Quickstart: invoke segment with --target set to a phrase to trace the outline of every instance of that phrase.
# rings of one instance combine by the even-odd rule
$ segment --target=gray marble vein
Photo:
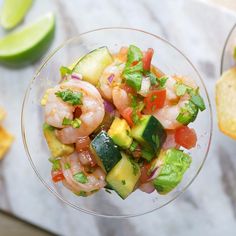
[[[218,157],[221,169],[222,174],[222,178],[221,178],[225,193],[226,193],[229,198],[234,213],[235,219],[236,217],[236,173],[236,166],[232,159],[231,158],[230,154],[227,152],[223,146],[219,146],[219,155]]]
[[[94,217],[77,211],[66,205],[51,194],[39,181],[33,171],[28,161],[21,141],[20,124],[21,105],[25,90],[41,61],[20,69],[11,69],[0,66],[0,105],[5,106],[8,112],[8,117],[4,125],[17,137],[5,160],[0,163],[0,205],[1,209],[9,211],[17,216],[50,230],[56,234],[72,236],[77,235],[95,236],[102,235],[125,235],[138,236],[142,235],[155,236],[197,236],[201,235],[216,236],[226,235],[231,236],[236,235],[236,211],[235,172],[236,160],[235,156],[236,148],[235,142],[217,131],[217,124],[214,116],[214,129],[212,146],[206,163],[200,174],[188,190],[177,200],[164,208],[157,211],[140,217],[122,220],[113,220]],[[196,0],[145,0],[119,0],[102,0],[98,1],[88,0],[67,1],[57,0],[36,0],[24,23],[30,22],[44,13],[51,11],[55,12],[57,27],[54,40],[49,51],[51,51],[69,37],[96,28],[111,26],[122,26],[139,28],[164,37],[185,53],[200,72],[207,86],[213,107],[215,113],[214,98],[214,84],[219,75],[220,57],[227,34],[236,20],[236,15],[228,11],[204,4]],[[5,35],[6,31],[0,30],[0,36]]]

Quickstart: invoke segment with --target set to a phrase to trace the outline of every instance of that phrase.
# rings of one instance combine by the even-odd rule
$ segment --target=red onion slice
[[[139,188],[140,190],[146,193],[150,193],[149,194],[153,192],[155,189],[154,185],[150,182],[149,182],[142,184]]]
[[[149,178],[148,181],[152,180],[156,178],[160,170],[160,168],[156,167],[151,173]]]
[[[113,80],[115,76],[116,75],[112,74],[107,78],[107,79],[111,84]]]
[[[105,110],[106,112],[111,113],[115,110],[115,108],[112,103],[108,102],[109,101],[104,100],[104,104]]]
[[[79,74],[73,73],[71,75],[72,80],[73,79],[81,80],[81,78]]]

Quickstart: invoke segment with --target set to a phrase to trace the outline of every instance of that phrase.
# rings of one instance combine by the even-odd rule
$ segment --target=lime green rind
[[[31,6],[33,1],[31,0],[4,0],[3,6],[1,10],[0,17],[0,23],[2,27],[8,30],[13,28],[19,24],[24,18]]]
[[[48,47],[52,40],[54,35],[55,29],[55,18],[53,13],[49,13],[44,16],[35,22],[20,29],[11,33],[0,40],[0,61],[5,64],[10,65],[17,65],[26,64],[32,62],[41,57]]]

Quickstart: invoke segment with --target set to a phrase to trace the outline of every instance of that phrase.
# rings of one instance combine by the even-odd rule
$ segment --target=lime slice
[[[9,34],[0,40],[0,61],[6,64],[17,64],[15,65],[24,64],[33,61],[39,58],[45,51],[48,47],[52,39],[54,34],[55,24],[55,19],[53,13],[48,13],[37,21],[31,24]]]
[[[1,10],[0,19],[0,24],[6,29],[10,29],[14,27],[20,23],[23,19],[29,9],[32,4],[32,0],[4,0],[3,6]]]

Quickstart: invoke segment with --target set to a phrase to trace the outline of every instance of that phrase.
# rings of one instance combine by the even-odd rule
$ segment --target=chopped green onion
[[[122,185],[126,185],[126,181],[124,180],[121,181]]]
[[[203,99],[199,94],[198,89],[193,92],[190,92],[190,97],[191,95],[190,101],[194,103],[200,110],[200,111],[204,111],[206,109],[205,104]]]
[[[88,182],[88,178],[87,177],[83,172],[80,172],[75,174],[74,173],[73,178],[78,182],[84,184]]]
[[[81,124],[81,120],[79,118],[75,118],[77,119],[72,120],[71,124],[73,128],[79,128]]]
[[[63,125],[70,125],[74,128],[79,128],[81,124],[81,120],[78,118],[77,118],[73,120],[69,119],[65,117],[64,118],[62,124]]]
[[[62,123],[62,125],[71,125],[72,120],[68,118],[64,117]]]
[[[129,159],[132,165],[133,169],[133,173],[136,177],[137,173],[138,175],[139,169],[137,166],[137,163],[132,159],[131,158]]]
[[[182,107],[180,112],[176,119],[176,120],[182,124],[186,125],[190,123],[191,122],[192,122],[196,119],[198,112],[198,107],[192,102],[190,101],[183,106],[185,107]]]
[[[179,96],[183,96],[188,90],[192,90],[190,87],[182,83],[178,82],[175,84],[176,95]]]

